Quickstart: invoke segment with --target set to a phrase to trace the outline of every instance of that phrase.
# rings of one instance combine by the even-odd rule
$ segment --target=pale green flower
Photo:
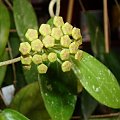
[[[65,60],[69,59],[70,54],[68,49],[64,49],[60,52],[60,56],[61,60]]]
[[[75,41],[78,45],[79,47],[82,43],[82,39],[77,39],[79,40]]]
[[[43,48],[43,44],[40,39],[37,39],[31,42],[31,46],[33,51],[40,52]]]
[[[63,18],[59,16],[55,16],[53,20],[53,24],[57,27],[60,27],[64,24],[63,19]]]
[[[28,40],[31,41],[32,41],[38,38],[38,34],[37,30],[33,29],[28,29],[25,35]]]
[[[45,37],[42,41],[44,46],[47,48],[53,47],[55,43],[55,39],[53,37],[49,35],[45,36]]]
[[[83,51],[82,50],[78,50],[76,54],[75,55],[75,59],[77,60],[81,60],[83,53]]]
[[[67,22],[62,26],[62,30],[64,34],[71,35],[72,33],[73,26]]]
[[[42,63],[42,56],[38,54],[35,54],[32,58],[33,63],[38,64]]]
[[[32,61],[32,58],[29,54],[29,56],[21,56],[21,63],[26,65],[30,65]]]
[[[45,53],[43,54],[42,55],[42,61],[47,61],[48,59],[48,57],[46,53]]]
[[[69,46],[71,42],[71,40],[69,36],[68,35],[64,35],[63,37],[62,35],[60,42],[63,47],[69,47]]]
[[[70,71],[72,67],[72,63],[70,61],[66,61],[64,62],[63,62],[61,67],[63,72],[65,72]]]
[[[23,54],[21,55],[26,55],[30,53],[31,49],[31,47],[29,43],[27,42],[22,42],[24,43],[20,43],[19,51]]]
[[[77,40],[77,39],[81,38],[81,35],[80,30],[81,29],[74,27],[72,31],[72,37]]]
[[[37,68],[39,73],[42,74],[46,73],[48,69],[48,67],[44,64],[40,64]]]
[[[71,53],[75,54],[77,51],[79,47],[77,42],[76,41],[72,42],[69,46],[70,53]]]
[[[57,59],[57,54],[53,52],[52,52],[48,54],[48,60],[51,62],[55,62]]]
[[[51,29],[49,24],[42,24],[39,29],[39,32],[44,36],[52,34],[51,33]]]
[[[56,40],[60,40],[60,39],[63,35],[62,31],[60,30],[62,29],[55,27],[57,28],[52,28],[52,31],[51,36],[53,36]]]

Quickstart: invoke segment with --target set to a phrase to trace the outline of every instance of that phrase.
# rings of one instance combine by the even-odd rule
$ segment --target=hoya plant
[[[9,32],[10,28],[10,19],[8,11],[5,5],[0,1],[0,10],[2,14],[0,14],[0,26],[1,24],[0,33],[0,71],[1,85],[2,85],[5,75],[8,64],[12,64],[18,62],[22,66],[22,70],[26,84],[19,88],[8,107],[5,107],[0,113],[0,120],[15,120],[17,119],[22,120],[27,120],[29,119],[34,120],[38,120],[42,119],[47,120],[51,119],[54,120],[70,120],[74,111],[77,99],[78,90],[82,91],[83,88],[100,103],[106,106],[117,109],[120,108],[120,87],[115,77],[110,70],[95,58],[86,52],[79,49],[82,44],[82,38],[81,33],[79,28],[72,26],[69,22],[64,22],[62,16],[55,16],[51,18],[47,23],[43,23],[38,28],[36,17],[32,7],[30,3],[26,0],[13,0],[13,12],[17,33],[20,39],[20,42],[15,50],[19,52],[14,59],[8,60],[9,58],[7,50],[5,48],[8,41]],[[23,76],[21,74],[20,79],[22,79]],[[26,10],[26,14],[24,13]],[[21,81],[17,83],[21,83]]]

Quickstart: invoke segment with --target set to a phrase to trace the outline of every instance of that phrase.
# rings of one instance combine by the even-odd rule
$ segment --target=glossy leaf
[[[113,74],[112,74],[108,68],[107,68],[101,63],[93,57],[87,53],[85,52],[83,52],[83,57],[81,61],[77,61],[73,59],[72,58],[74,65],[74,72],[79,79],[84,88],[97,100],[101,103],[107,106],[114,108],[120,108],[120,87],[116,79]]]
[[[45,108],[44,107],[43,101],[40,94],[40,90],[39,87],[38,82],[37,82],[30,84],[20,90],[15,96],[10,106],[12,106],[10,107],[18,111],[23,114],[32,120],[36,120],[34,119],[32,119],[30,118],[34,118],[35,114],[36,116],[37,114],[37,116],[35,117],[42,119],[47,119],[45,118],[49,119],[49,116]],[[40,113],[38,114],[40,115],[38,116],[37,113],[35,113],[36,111]],[[33,113],[33,116],[32,115],[31,113]]]
[[[10,20],[8,11],[4,4],[3,5],[1,1],[0,3],[0,57],[1,57],[3,53],[7,43],[9,34],[10,24]]]
[[[29,70],[23,68],[24,76],[25,76],[25,80],[27,83],[28,84],[34,82],[38,79],[38,72],[35,64],[32,64],[31,67],[31,69]]]
[[[39,79],[40,83],[41,92],[46,108],[52,119],[53,120],[69,120],[71,117],[75,107],[76,101],[76,97],[78,97],[74,94],[78,91],[76,90],[77,86],[76,81],[77,79],[72,71],[67,73],[63,73],[61,70],[61,68],[58,63],[53,64],[49,66],[49,70],[48,70],[47,74],[43,75],[39,75]]]
[[[14,0],[13,3],[13,10],[15,22],[17,31],[19,36],[21,40],[22,41],[26,41],[25,34],[28,28],[37,29],[38,29],[37,20],[35,13],[31,4],[28,0]]]
[[[0,88],[1,86],[1,85],[4,79],[6,72],[7,66],[1,66],[0,69]],[[2,57],[0,57],[0,62],[3,61],[8,60],[9,56],[8,57],[8,52],[5,51]]]
[[[30,120],[18,112],[14,110],[10,109],[6,109],[1,112],[0,113],[0,120]]]

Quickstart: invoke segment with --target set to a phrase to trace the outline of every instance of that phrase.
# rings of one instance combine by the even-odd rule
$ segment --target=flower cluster
[[[63,22],[63,18],[59,16],[55,16],[53,19],[53,25],[51,26],[48,24],[41,24],[40,28],[39,29],[39,33],[37,30],[33,29],[28,29],[25,35],[28,41],[29,42],[22,42],[20,45],[19,50],[21,53],[21,62],[29,68],[30,68],[32,62],[37,65],[38,72],[42,74],[47,72],[48,68],[47,63],[50,62],[54,62],[59,59],[62,63],[61,67],[63,72],[66,72],[71,70],[72,64],[70,60],[70,56],[72,55],[76,58],[74,59],[80,60],[82,56],[82,50],[79,50],[79,47],[82,43],[82,37],[80,31],[81,30],[73,26],[67,22],[65,23]],[[55,50],[59,50],[60,52],[59,56],[55,51]]]

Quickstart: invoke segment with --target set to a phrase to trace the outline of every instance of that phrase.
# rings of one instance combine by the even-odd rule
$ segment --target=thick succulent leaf
[[[7,43],[9,34],[10,24],[10,20],[8,11],[4,4],[3,5],[1,1],[0,3],[0,57],[1,57],[3,53]]]
[[[101,103],[107,106],[114,108],[120,108],[120,87],[115,77],[114,76],[107,67],[106,67],[96,59],[87,53],[85,52],[83,52],[83,56],[81,61],[76,61],[73,57],[72,61],[73,60],[74,67],[74,72],[81,82],[81,83],[86,90],[97,100]]]
[[[35,64],[32,64],[31,67],[31,69],[29,70],[23,68],[24,76],[25,76],[25,80],[27,83],[28,84],[34,82],[38,79],[38,72]]]
[[[76,101],[76,97],[78,97],[74,94],[78,91],[76,90],[77,86],[76,81],[77,79],[73,72],[72,71],[67,73],[63,73],[61,70],[61,68],[57,62],[53,65],[54,64],[50,65],[48,72],[44,75],[39,75],[39,79],[40,83],[41,92],[46,108],[52,119],[53,120],[69,120],[71,117],[75,107]]]
[[[19,36],[21,40],[22,41],[26,41],[25,34],[28,28],[37,29],[38,29],[37,20],[35,13],[32,6],[28,0],[14,0],[13,3],[13,10],[15,22],[17,31]]]
[[[1,66],[0,69],[0,88],[1,86],[1,85],[4,79],[6,72],[7,66]],[[0,62],[3,61],[8,60],[9,57],[7,52],[5,51],[2,57],[0,57]]]
[[[30,120],[24,116],[20,113],[14,110],[10,109],[6,109],[1,112],[0,113],[0,120]]]
[[[83,91],[81,97],[81,108],[84,119],[84,120],[88,120],[88,119],[90,116],[94,111],[98,104],[98,103],[89,93],[84,90]]]
[[[31,118],[33,118],[32,114],[30,113],[34,113],[33,115],[35,116],[36,115],[35,111],[39,111],[39,118],[42,119],[47,119],[45,118],[49,119],[49,116],[44,106],[42,98],[40,94],[40,90],[39,87],[38,82],[36,82],[31,84],[30,84],[20,90],[15,96],[10,106],[12,108],[18,111],[26,116],[32,120]],[[45,115],[46,113],[46,117]],[[37,115],[36,117],[38,117]]]

